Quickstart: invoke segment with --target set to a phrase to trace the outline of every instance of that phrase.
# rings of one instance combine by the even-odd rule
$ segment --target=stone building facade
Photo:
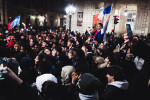
[[[89,26],[91,29],[93,26],[93,17],[94,15],[100,13],[103,9],[101,8],[104,8],[108,6],[113,3],[112,11],[111,11],[109,24],[108,27],[107,32],[112,32],[112,31],[114,28],[114,17],[112,17],[116,15],[119,16],[119,22],[115,27],[115,31],[117,34],[121,34],[126,33],[126,29],[125,25],[127,24],[131,24],[131,27],[134,34],[145,35],[149,34],[150,32],[150,5],[149,7],[150,1],[148,0],[85,0],[87,1],[83,0],[81,3],[81,0],[76,0],[72,3],[76,6],[77,10],[72,16],[71,23],[71,28],[72,30],[76,30],[81,33],[83,33],[87,30],[89,30]],[[77,26],[77,16],[78,12],[83,12],[83,25],[81,26]],[[67,17],[67,23],[66,28],[70,27],[69,26],[69,17]],[[102,22],[104,25],[107,16],[106,14]],[[124,14],[125,10],[127,10],[128,14],[126,17]],[[98,4],[98,8],[97,6]]]

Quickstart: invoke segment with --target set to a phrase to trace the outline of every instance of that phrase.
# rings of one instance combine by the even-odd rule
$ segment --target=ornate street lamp
[[[71,19],[72,15],[76,12],[76,7],[71,5],[68,6],[68,8],[67,6],[65,10],[66,12],[69,16],[69,31],[71,31]]]

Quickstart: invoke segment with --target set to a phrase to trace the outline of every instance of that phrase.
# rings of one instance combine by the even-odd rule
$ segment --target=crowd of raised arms
[[[8,33],[2,32],[0,34],[0,60],[3,61],[5,57],[5,60],[7,63],[7,69],[1,69],[1,72],[6,71],[6,73],[2,73],[0,77],[0,100],[127,100],[131,99],[140,100],[146,100],[146,98],[150,99],[150,80],[150,35],[142,36],[134,35],[132,41],[126,41],[128,38],[127,34],[123,34],[117,35],[113,33],[106,33],[106,42],[100,41],[94,37],[96,28],[89,32],[87,30],[85,33],[73,32],[66,30],[54,32],[40,31],[32,29],[28,30],[24,29],[25,30],[12,30]]]

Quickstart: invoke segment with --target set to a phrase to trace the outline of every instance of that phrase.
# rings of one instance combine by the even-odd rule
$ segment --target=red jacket
[[[13,46],[14,46],[14,42],[12,41],[11,40],[8,44],[8,48],[9,48]]]
[[[98,30],[95,30],[93,33],[93,37],[94,39],[96,34],[97,36]]]

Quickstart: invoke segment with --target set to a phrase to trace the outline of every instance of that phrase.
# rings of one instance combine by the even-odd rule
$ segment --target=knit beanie
[[[86,73],[82,74],[82,75],[79,80],[79,82],[80,90],[79,88],[80,93],[87,95],[93,94],[97,89],[98,83],[98,81],[95,76],[89,73]]]

